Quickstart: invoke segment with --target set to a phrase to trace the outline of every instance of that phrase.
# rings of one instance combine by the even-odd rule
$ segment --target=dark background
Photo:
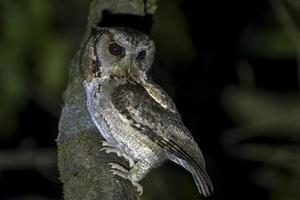
[[[237,199],[250,200],[254,199],[287,200],[300,199],[300,100],[299,96],[300,70],[300,4],[299,0],[245,0],[241,1],[191,0],[161,0],[154,18],[151,34],[157,44],[157,62],[153,69],[153,77],[173,98],[187,127],[191,131],[201,148],[206,159],[208,172],[214,184],[215,192],[211,199],[233,200]],[[90,1],[82,0],[30,0],[26,1],[14,0],[1,0],[0,5],[0,92],[0,199],[10,200],[29,199],[62,199],[62,186],[58,178],[55,143],[59,116],[62,105],[62,93],[66,85],[68,64],[78,49],[84,32]],[[149,174],[143,181],[145,199],[200,199],[190,174],[172,163],[168,163]]]

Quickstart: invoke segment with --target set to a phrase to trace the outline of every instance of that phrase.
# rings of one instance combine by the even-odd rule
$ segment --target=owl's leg
[[[103,147],[99,150],[101,151],[105,151],[107,153],[114,153],[118,155],[116,156],[123,158],[127,161],[128,161],[130,169],[131,168],[135,165],[135,162],[131,157],[124,153],[120,151],[115,148],[110,144],[105,141],[102,141],[102,145]]]
[[[139,194],[141,195],[143,192],[143,187],[138,183],[141,179],[145,177],[145,176],[150,170],[152,166],[147,160],[139,160],[134,166],[134,167],[129,170],[129,171],[122,166],[116,163],[108,163],[110,164],[112,169],[110,171],[114,174],[126,179],[130,180],[132,184],[136,187]]]
[[[109,171],[113,173],[115,175],[117,175],[125,179],[127,179],[131,181],[132,185],[136,187],[136,189],[140,196],[143,192],[143,188],[138,182],[131,179],[130,177],[130,173],[131,169],[130,171],[125,168],[121,165],[117,163],[110,163],[108,164],[112,167],[111,168]]]

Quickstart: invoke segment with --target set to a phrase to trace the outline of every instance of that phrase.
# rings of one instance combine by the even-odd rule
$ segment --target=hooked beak
[[[121,66],[120,66],[123,72],[126,77],[127,78],[128,78],[136,71],[136,67],[137,68],[135,63],[131,60],[126,59],[122,64]]]
[[[125,78],[131,78],[137,71],[137,64],[133,61],[135,60],[132,60],[128,58],[126,60],[125,58],[119,66],[119,73],[121,73],[124,78],[125,75]]]
[[[129,77],[132,70],[131,69],[132,65],[131,64],[127,66],[127,74],[126,72],[127,77]]]

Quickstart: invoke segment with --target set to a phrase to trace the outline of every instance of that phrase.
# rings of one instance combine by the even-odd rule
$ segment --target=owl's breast
[[[116,88],[124,83],[113,83],[116,85],[110,84],[92,84],[88,87],[86,87],[87,99],[87,107],[93,121],[103,137],[110,143],[115,147],[119,149],[129,155],[133,158],[137,160],[144,159],[150,155],[152,156],[159,147],[145,135],[143,134],[137,129],[132,125],[132,121],[124,116],[121,109],[117,109],[115,104],[112,101],[113,95]],[[124,107],[130,106],[132,105],[125,104],[125,102],[120,101],[119,104],[123,104]],[[129,95],[128,99],[131,94],[127,91],[124,95]]]

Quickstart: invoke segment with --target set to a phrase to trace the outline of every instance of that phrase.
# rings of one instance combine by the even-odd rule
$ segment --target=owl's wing
[[[148,95],[152,97],[153,100],[157,102],[160,106],[169,111],[173,113],[177,113],[179,117],[179,115],[175,105],[172,100],[166,92],[158,85],[154,82],[150,80],[139,79],[139,82],[141,86],[145,89]]]
[[[205,170],[205,163],[201,152],[197,144],[189,132],[183,124],[170,97],[160,88],[156,87],[157,91],[156,94],[164,94],[163,102],[166,104],[160,105],[159,97],[153,97],[143,85],[130,83],[129,82],[117,87],[112,94],[111,99],[114,106],[126,119],[130,121],[132,126],[148,136],[151,140],[155,142],[165,150],[169,158],[175,162],[181,165],[191,172],[197,185],[199,192],[206,196],[212,192],[212,184]],[[163,105],[170,105],[171,109]]]

